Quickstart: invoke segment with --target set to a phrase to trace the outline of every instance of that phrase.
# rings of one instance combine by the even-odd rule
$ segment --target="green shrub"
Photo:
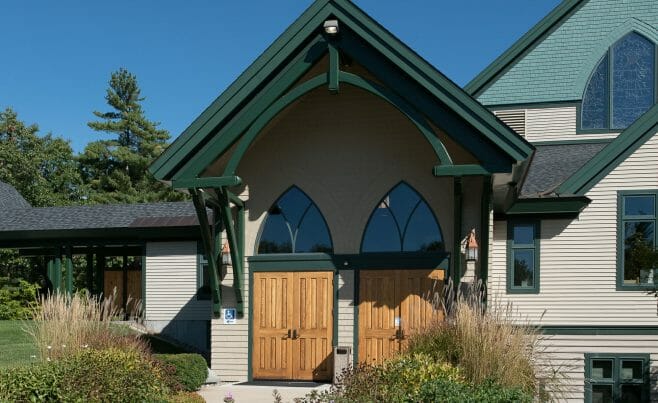
[[[203,385],[207,378],[207,364],[204,358],[198,354],[154,354],[154,359],[159,362],[165,376],[168,386],[173,390],[196,391]]]
[[[37,294],[40,287],[36,284],[32,284],[24,280],[9,280],[5,278],[0,278],[0,320],[22,320],[30,318],[37,301]]]
[[[88,349],[52,362],[37,364],[0,371],[0,401],[14,401],[18,402],[37,401],[81,401],[98,402],[102,401],[123,402],[157,402],[166,401],[168,390],[160,372],[148,359],[136,352],[130,352],[111,348],[106,350],[96,350]]]
[[[505,403],[512,402],[529,403],[533,401],[533,396],[519,388],[510,388],[499,385],[491,381],[488,381],[478,385],[471,385],[444,379],[435,379],[423,384],[420,389],[418,394],[410,401],[427,402],[466,403]]]

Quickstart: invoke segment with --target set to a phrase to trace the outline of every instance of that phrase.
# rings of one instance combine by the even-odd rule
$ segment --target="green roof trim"
[[[563,23],[567,18],[589,0],[564,0],[554,9],[518,40],[507,50],[496,59],[464,87],[466,92],[475,97],[480,95],[503,74],[538,44],[549,34]]]
[[[341,36],[355,35],[383,58],[383,60],[409,77],[399,77],[398,81],[409,80],[431,95],[435,104],[443,106],[480,134],[482,143],[490,143],[498,152],[501,159],[514,162],[525,160],[533,151],[533,146],[511,130],[479,103],[390,33],[349,0],[317,0],[232,84],[201,114],[148,169],[159,180],[186,179],[199,175],[201,165],[207,166],[207,161],[191,164],[198,151],[221,138],[221,149],[225,151],[244,133],[243,126],[250,123],[290,88],[294,83],[294,79],[302,75],[312,65],[308,60],[304,63],[305,53],[314,54],[313,59],[317,60],[319,48],[324,54],[329,52],[329,45],[323,38],[322,24],[327,18],[338,19],[341,25]],[[269,91],[265,103],[259,94],[264,91]],[[254,106],[250,113],[241,113],[246,106]],[[238,126],[231,130],[223,130],[228,125]],[[340,48],[340,39],[331,44]],[[415,106],[413,97],[405,100]],[[278,83],[281,76],[286,85]],[[180,169],[185,166],[185,172],[182,176]]]
[[[583,196],[576,196],[574,197],[558,197],[523,199],[517,199],[505,213],[507,216],[526,215],[577,215],[592,201],[588,198]]]
[[[656,104],[624,131],[570,177],[558,188],[557,193],[568,194],[583,195],[588,191],[649,139],[658,132],[658,104]]]

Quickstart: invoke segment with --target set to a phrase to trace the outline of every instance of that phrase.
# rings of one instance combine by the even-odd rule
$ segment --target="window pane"
[[[654,201],[655,197],[647,195],[641,195],[637,196],[624,196],[624,215],[629,216],[636,215],[647,215],[654,216]]]
[[[284,215],[286,219],[291,226],[294,232],[299,224],[299,222],[307,208],[312,204],[311,200],[300,190],[296,187],[292,187],[277,201],[276,205],[278,208]]]
[[[594,71],[591,77],[583,97],[582,108],[582,120],[581,125],[583,129],[599,129],[608,127],[609,106],[608,70],[609,56],[606,54]]]
[[[655,46],[651,41],[636,33],[631,33],[624,37],[613,46],[613,78],[612,82],[613,88],[613,115],[612,128],[622,129],[627,127],[654,104],[654,92]]]
[[[628,380],[628,379],[643,380],[643,361],[639,360],[623,360],[621,368],[621,378]]]
[[[534,249],[513,249],[514,263],[513,280],[514,287],[525,288],[530,288],[534,286]]]
[[[613,360],[607,360],[593,359],[592,362],[592,368],[591,375],[593,379],[612,379],[613,364]]]
[[[534,226],[529,224],[525,224],[523,225],[514,225],[513,230],[513,243],[516,245],[530,245],[534,244]]]
[[[316,252],[332,252],[331,239],[325,222],[316,206],[312,206],[302,220],[296,237],[296,241],[294,247],[294,253]]]
[[[377,207],[366,227],[362,248],[362,252],[382,252],[391,251],[400,252],[401,250],[399,230],[396,225],[391,212],[388,208],[381,208]]]
[[[642,403],[642,391],[643,385],[621,385],[621,401],[625,403]]]
[[[401,183],[393,189],[385,199],[394,216],[402,230],[408,221],[413,210],[420,200],[419,195],[405,183]]]
[[[266,219],[264,226],[264,229],[261,235],[258,251],[259,254],[268,253],[292,253],[292,242],[291,235],[283,215],[281,214],[270,214]]]
[[[612,385],[592,385],[592,403],[612,403],[613,401]]]
[[[653,283],[654,229],[654,225],[653,221],[624,221],[624,284],[642,284]]]
[[[444,251],[444,245],[438,225],[427,204],[422,201],[410,218],[404,236],[403,251],[423,251],[427,252]]]

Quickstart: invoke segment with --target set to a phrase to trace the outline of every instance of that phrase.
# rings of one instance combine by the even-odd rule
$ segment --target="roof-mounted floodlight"
[[[338,20],[326,20],[323,26],[326,33],[330,35],[336,35],[339,31],[339,27]]]

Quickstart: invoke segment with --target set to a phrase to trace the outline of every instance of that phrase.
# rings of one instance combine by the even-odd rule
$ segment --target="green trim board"
[[[216,135],[239,111],[239,106],[250,102],[260,92],[263,85],[275,83],[274,77],[294,56],[321,26],[325,18],[339,18],[341,25],[341,34],[336,43],[343,51],[342,41],[351,29],[364,42],[397,69],[403,72],[424,90],[429,92],[434,103],[442,105],[482,135],[481,141],[490,142],[512,161],[524,160],[532,151],[532,146],[508,128],[481,105],[374,21],[351,2],[346,0],[317,0],[288,30],[207,110],[167,150],[149,169],[158,179],[166,180],[176,176],[181,166],[188,163],[207,142],[218,139],[228,146],[234,142],[235,136],[240,136],[240,131],[234,131],[223,136]],[[241,119],[248,125],[268,105],[262,105],[250,119]],[[406,82],[407,77],[397,75],[388,78]],[[190,170],[187,177],[195,177],[194,172]],[[380,80],[386,77],[376,74]],[[211,157],[217,158],[218,154],[214,153]],[[205,168],[197,165],[196,170]]]
[[[652,278],[651,283],[633,285],[625,284],[625,266],[624,262],[625,258],[624,232],[625,232],[624,226],[625,222],[648,222],[653,224],[653,247],[655,253],[658,242],[658,234],[655,227],[658,223],[658,189],[651,190],[626,190],[617,192],[617,238],[616,281],[616,291],[655,291],[657,287],[655,283],[657,267],[651,267],[652,273],[650,274]],[[626,196],[646,196],[653,197],[653,210],[651,214],[637,215],[625,215]]]
[[[547,335],[591,335],[595,336],[600,335],[604,336],[613,335],[658,335],[658,326],[540,326],[538,329],[539,333]]]
[[[493,209],[492,202],[493,182],[491,176],[487,176],[483,178],[481,207],[480,218],[480,257],[479,261],[480,267],[480,277],[485,288],[487,284],[489,265],[489,237],[490,213]],[[486,302],[486,291],[485,293],[485,304]]]
[[[647,141],[658,133],[658,104],[656,104],[630,126],[616,137],[613,141],[604,148],[570,177],[560,185],[557,192],[563,194],[583,195],[593,187],[603,178]]]
[[[293,253],[289,254],[269,254],[257,255],[248,257],[249,267],[251,271],[321,271],[336,270],[336,265],[334,261],[334,256],[324,253]]]
[[[577,105],[581,101],[580,100],[569,100],[551,101],[541,102],[519,103],[497,104],[486,105],[487,109],[491,111],[505,110],[524,109],[539,109],[550,108],[573,107]]]
[[[594,394],[594,388],[609,389],[611,398],[616,402],[635,401],[649,402],[650,398],[650,354],[646,353],[584,353],[584,382],[585,402],[589,403],[595,401],[609,401],[603,396],[598,396],[598,400],[593,400]],[[635,396],[622,394],[625,388],[633,389],[639,387],[640,391],[639,399],[635,400]],[[623,368],[625,363],[640,363],[640,374],[636,375],[633,367]],[[593,365],[597,363],[604,366],[595,369]],[[623,369],[631,370],[624,373]]]
[[[242,179],[237,176],[224,176],[220,177],[206,177],[187,179],[176,179],[172,180],[172,188],[177,189],[202,188],[210,188],[231,187],[240,185],[242,183]]]
[[[462,227],[463,205],[463,194],[462,177],[453,177],[453,211],[454,215],[453,222],[453,247],[452,260],[452,277],[454,289],[458,291],[462,273],[461,255]],[[455,297],[457,297],[457,293],[455,293]]]
[[[572,15],[576,11],[588,1],[586,0],[566,0],[561,3],[519,39],[509,48],[474,78],[464,87],[465,91],[475,97],[479,96],[501,76],[520,60],[531,50]]]
[[[437,177],[454,176],[490,176],[491,174],[488,170],[483,167],[479,165],[469,164],[463,165],[438,165],[433,168],[433,175]]]
[[[516,199],[504,214],[508,216],[534,215],[547,216],[555,215],[564,216],[576,216],[586,207],[592,202],[590,198],[583,196],[576,196],[572,197],[554,197],[538,198]]]
[[[592,139],[582,139],[568,140],[564,140],[550,141],[552,140],[544,141],[534,141],[531,143],[535,146],[556,145],[568,145],[591,144],[607,144],[612,142],[615,138],[596,138]]]
[[[507,258],[506,267],[506,290],[507,294],[538,294],[540,291],[540,247],[541,229],[540,220],[524,219],[513,219],[507,221],[507,241],[506,254]],[[532,272],[532,284],[519,286],[515,285],[516,253],[532,253],[532,257],[531,261],[533,265]],[[532,231],[531,242],[524,243],[515,241],[515,228],[531,227]],[[523,234],[519,237],[522,238]]]

